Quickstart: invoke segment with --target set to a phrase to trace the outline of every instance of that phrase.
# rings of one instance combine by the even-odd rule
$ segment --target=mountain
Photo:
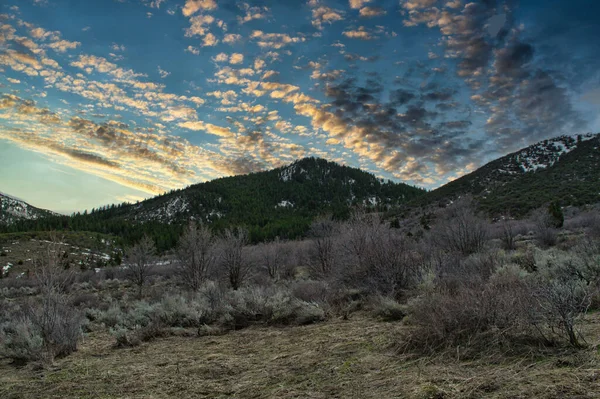
[[[491,214],[509,213],[514,216],[522,216],[534,209],[553,201],[558,201],[562,206],[571,205],[580,205],[600,202],[600,134],[586,134],[584,135],[562,136],[542,141],[493,161],[471,173],[430,192],[425,196],[415,201],[421,204],[447,201],[466,194],[471,194],[478,198],[481,208]]]
[[[4,232],[56,229],[66,229],[113,234],[124,238],[126,242],[132,242],[140,238],[144,233],[153,235],[160,249],[172,248],[178,237],[182,225],[192,219],[208,223],[218,231],[230,226],[245,225],[249,230],[252,241],[259,241],[276,237],[294,238],[305,234],[312,220],[319,215],[328,214],[342,219],[348,216],[353,206],[362,205],[377,210],[387,210],[426,194],[425,190],[400,183],[378,179],[374,175],[358,169],[344,166],[318,158],[305,158],[286,166],[271,170],[245,175],[222,178],[170,192],[136,204],[113,205],[70,217],[53,217],[35,221],[21,221],[5,228]]]
[[[154,238],[160,251],[175,245],[185,223],[192,219],[209,224],[217,231],[233,226],[247,226],[253,243],[277,237],[294,238],[304,235],[315,217],[327,213],[340,220],[348,217],[352,207],[360,205],[395,216],[409,208],[438,204],[442,205],[462,195],[471,194],[476,197],[482,209],[492,216],[509,213],[514,216],[523,216],[532,210],[557,200],[562,206],[590,204],[600,202],[600,135],[587,134],[561,137],[543,141],[495,160],[471,173],[430,192],[404,184],[381,180],[369,173],[316,158],[306,158],[276,169],[245,175],[222,178],[167,193],[136,204],[111,205],[69,217],[25,212],[30,218],[11,218],[9,225],[0,226],[0,232],[63,230],[97,232],[120,237],[125,244],[133,243],[147,233]]]
[[[45,210],[37,208],[21,200],[0,192],[0,225],[6,225],[11,224],[17,221],[26,220],[33,220],[58,214]]]

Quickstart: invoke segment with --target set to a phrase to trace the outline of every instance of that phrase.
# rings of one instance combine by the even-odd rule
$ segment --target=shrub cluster
[[[143,300],[134,302],[125,307],[115,304],[105,311],[89,308],[86,313],[89,320],[106,325],[117,339],[117,345],[132,345],[156,337],[168,334],[171,328],[196,328],[202,335],[207,326],[214,326],[218,331],[236,330],[255,324],[278,325],[304,325],[324,320],[325,314],[324,307],[316,302],[308,302],[294,296],[291,291],[280,287],[245,287],[238,290],[225,290],[212,282],[206,282],[197,292],[184,295],[168,295],[155,302]]]

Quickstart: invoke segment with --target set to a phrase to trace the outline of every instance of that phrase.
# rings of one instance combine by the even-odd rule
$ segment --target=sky
[[[548,137],[600,131],[600,2],[588,0],[298,0],[2,0],[0,7],[0,191],[23,199],[36,206],[65,213],[126,201],[133,202],[168,191],[219,177],[271,169],[310,155],[365,169],[381,177],[432,189],[463,175],[493,159]]]

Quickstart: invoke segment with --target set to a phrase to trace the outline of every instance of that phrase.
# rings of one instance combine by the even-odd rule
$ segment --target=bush
[[[215,244],[214,238],[210,229],[203,225],[198,226],[193,222],[191,222],[179,241],[176,253],[179,262],[178,269],[179,276],[183,284],[193,291],[197,291],[208,277],[216,261]]]
[[[134,347],[139,345],[143,342],[147,342],[159,338],[169,336],[169,331],[160,322],[154,321],[145,326],[137,326],[132,330],[120,327],[111,330],[111,333],[116,339],[115,347],[119,348],[126,347]]]
[[[494,257],[487,260],[479,254],[462,262],[458,272],[439,275],[421,287],[419,296],[409,301],[407,321],[414,326],[403,345],[405,349],[429,352],[449,347],[469,347],[474,353],[493,346],[510,348],[521,338],[542,344],[566,342],[575,347],[581,346],[583,338],[577,328],[578,318],[588,310],[595,285],[591,283],[598,280],[600,266],[591,269],[574,253],[567,253],[553,249],[547,251],[537,250],[532,252],[533,260],[528,260],[527,270],[514,264],[491,261]]]
[[[220,245],[220,261],[221,269],[226,273],[226,277],[232,289],[236,290],[240,288],[249,276],[252,266],[246,254],[246,246],[248,242],[248,231],[241,228],[234,230],[227,229],[222,237]]]
[[[448,252],[456,252],[467,255],[477,252],[483,249],[489,234],[488,224],[475,213],[475,207],[471,198],[463,198],[447,208],[442,212],[441,219],[432,230],[434,241],[439,247],[444,249]]]
[[[2,344],[1,354],[18,362],[39,361],[50,363],[57,357],[66,356],[76,350],[78,341],[81,336],[82,317],[77,311],[66,303],[63,298],[55,295],[44,298],[41,304],[29,306],[22,312],[11,317],[12,322],[7,322],[1,326],[0,336]]]
[[[17,364],[24,364],[31,361],[46,360],[44,341],[38,329],[28,317],[21,316],[16,318],[11,322],[6,322],[0,326],[0,340],[1,344],[0,355],[11,359]]]
[[[550,214],[548,210],[544,209],[539,209],[533,213],[533,218],[536,229],[536,234],[539,244],[544,247],[551,247],[556,245],[557,241],[557,225],[559,224],[553,215]]]
[[[127,251],[126,258],[128,263],[127,266],[127,276],[132,282],[138,286],[138,296],[141,298],[143,287],[151,272],[153,266],[156,249],[154,241],[146,235],[143,239]]]
[[[196,328],[204,334],[213,328],[219,331],[241,329],[257,323],[272,325],[302,325],[324,320],[325,314],[323,307],[314,302],[304,301],[292,295],[291,291],[280,287],[261,288],[263,287],[241,288],[236,291],[222,291],[215,283],[208,282],[196,294],[187,296],[175,295],[168,295],[155,302],[137,301],[124,310],[115,304],[104,312],[93,310],[87,310],[88,318],[109,327],[119,346],[134,346],[148,339],[167,334],[173,329]]]
[[[403,319],[406,315],[406,308],[394,300],[388,297],[378,296],[373,299],[371,303],[372,313],[378,318],[384,321],[399,321]]]
[[[339,231],[339,225],[335,222],[328,218],[323,218],[312,223],[309,232],[311,238],[311,245],[309,249],[308,259],[311,276],[317,278],[327,278],[337,269],[339,250],[336,238]]]

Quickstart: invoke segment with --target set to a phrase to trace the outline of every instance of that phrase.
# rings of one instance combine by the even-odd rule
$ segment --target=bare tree
[[[270,278],[277,281],[281,276],[281,272],[291,256],[291,250],[282,243],[278,237],[274,241],[267,243],[263,243],[258,246],[257,249],[262,266]]]
[[[177,257],[179,261],[178,273],[183,283],[189,288],[194,291],[198,290],[207,278],[216,261],[215,240],[212,233],[208,227],[202,224],[198,226],[192,220],[180,240],[176,252]]]
[[[248,258],[244,252],[244,248],[248,242],[248,231],[239,227],[235,230],[227,229],[224,234],[221,243],[220,255],[221,265],[226,273],[230,286],[235,290],[239,289],[249,274],[252,265]]]
[[[379,230],[369,238],[371,240],[367,259],[368,281],[372,288],[384,295],[398,298],[402,292],[411,286],[416,285],[419,269],[418,262],[405,237],[402,236],[392,229],[387,228]]]
[[[128,250],[126,256],[128,264],[127,274],[129,279],[138,286],[138,295],[141,297],[144,285],[151,271],[156,250],[154,242],[150,237],[145,236],[142,240]]]
[[[74,272],[68,268],[64,260],[64,254],[62,240],[53,234],[50,239],[50,242],[45,247],[40,258],[34,260],[34,267],[33,271],[34,277],[41,291],[42,295],[49,295],[53,293],[63,294],[68,290],[74,279]]]
[[[569,262],[561,266],[549,265],[545,266],[553,269],[550,276],[542,276],[539,280],[538,284],[531,289],[533,291],[543,312],[543,315],[551,331],[562,331],[564,335],[574,347],[580,347],[581,343],[579,338],[583,336],[576,330],[576,322],[579,317],[587,312],[591,302],[591,291],[584,281],[579,278],[573,269],[575,268],[573,263]]]
[[[382,225],[380,215],[365,213],[364,209],[358,208],[353,212],[349,221],[343,227],[343,246],[347,253],[355,259],[356,266],[360,269],[363,267],[369,255],[369,251],[373,241],[373,236],[378,234],[384,226]]]
[[[312,222],[309,234],[312,238],[311,244],[309,265],[313,274],[320,277],[329,277],[335,268],[337,255],[337,250],[335,237],[339,230],[337,224],[328,218],[323,218]]]
[[[544,246],[549,247],[556,245],[557,239],[557,230],[555,226],[555,223],[547,209],[543,208],[540,208],[533,213],[533,219],[535,226],[537,238],[540,244]]]
[[[486,222],[476,214],[474,205],[472,200],[468,197],[459,200],[445,210],[443,219],[434,228],[433,237],[436,244],[450,252],[458,252],[466,255],[474,253],[483,249],[488,236],[488,226]]]
[[[514,223],[516,223],[507,217],[502,220],[502,241],[506,250],[512,250],[516,249],[516,233]]]
[[[33,272],[35,280],[40,290],[39,303],[33,302],[25,307],[23,323],[30,323],[33,328],[29,333],[33,333],[39,336],[39,346],[26,344],[27,339],[14,347],[14,357],[20,357],[24,360],[41,360],[50,364],[56,356],[66,355],[76,350],[78,341],[81,335],[81,315],[69,302],[67,294],[74,279],[74,272],[68,268],[64,260],[64,241],[53,234],[44,249],[39,258],[35,259]],[[28,342],[35,342],[33,338]]]

